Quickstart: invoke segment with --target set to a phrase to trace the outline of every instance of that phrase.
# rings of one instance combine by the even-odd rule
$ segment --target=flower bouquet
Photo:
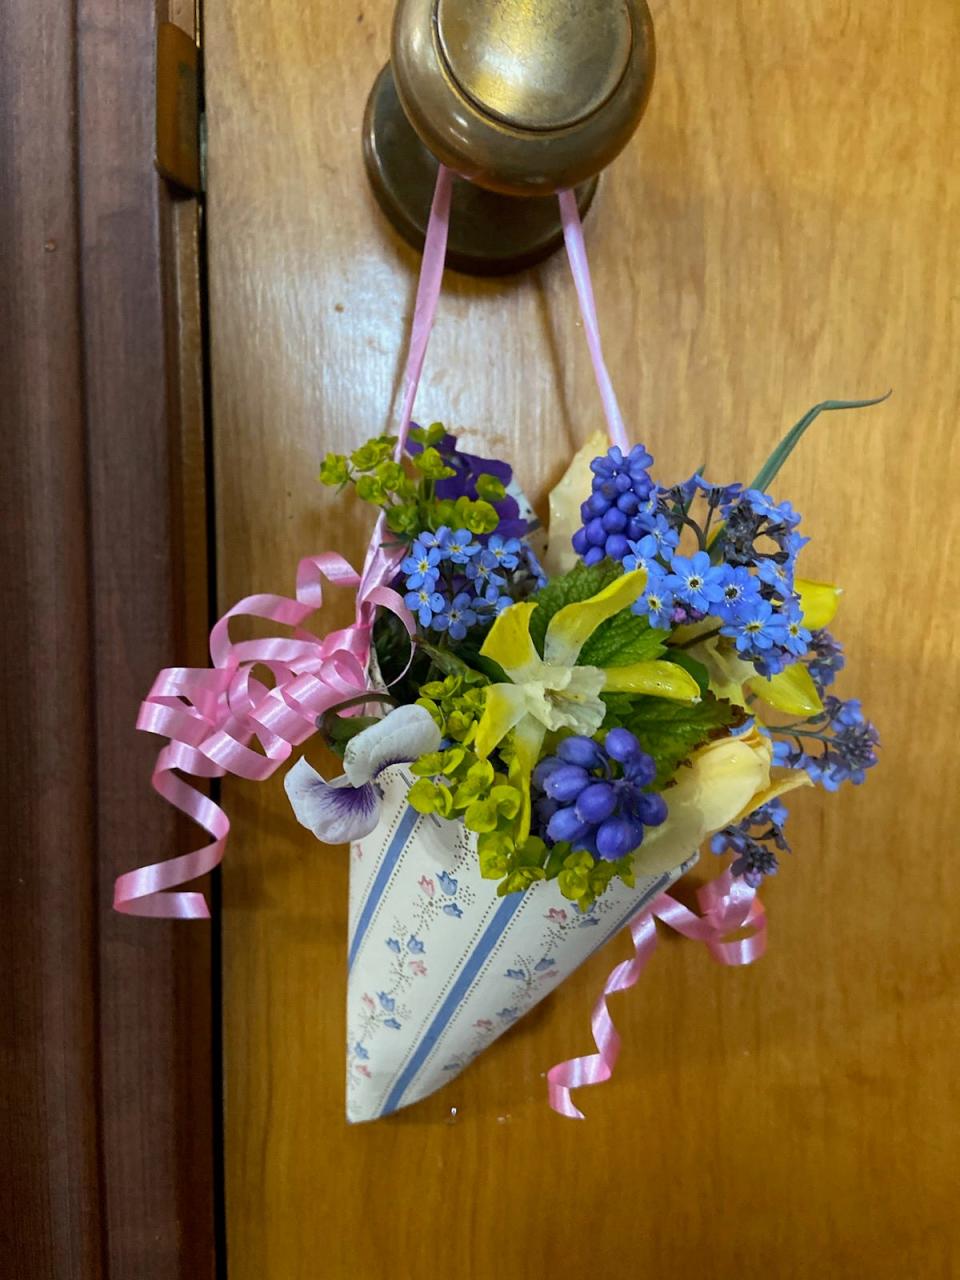
[[[609,1078],[620,1045],[604,997],[635,982],[656,940],[655,919],[704,943],[721,963],[747,963],[763,950],[763,914],[754,892],[786,850],[784,794],[800,786],[859,783],[876,759],[877,735],[856,703],[828,693],[844,655],[829,631],[840,591],[798,576],[799,516],[769,493],[784,461],[819,413],[876,401],[818,404],[788,434],[749,486],[711,483],[700,472],[678,485],[654,481],[651,454],[629,441],[605,367],[575,198],[559,195],[567,247],[609,433],[586,443],[551,496],[548,541],[505,462],[466,453],[440,424],[411,430],[412,410],[443,273],[451,176],[441,167],[425,245],[399,431],[325,458],[320,480],[375,506],[378,521],[361,574],[334,551],[300,561],[296,599],[255,594],[231,609],[211,632],[212,668],[164,670],[140,710],[139,727],[167,736],[154,773],[154,788],[207,829],[213,841],[200,850],[130,872],[117,881],[115,906],[130,915],[206,916],[203,897],[180,886],[219,864],[230,827],[224,810],[181,776],[267,778],[317,731],[343,760],[342,775],[325,780],[301,757],[284,781],[297,818],[324,843],[352,845],[348,936],[347,1113],[350,1120],[374,1119],[428,1095],[452,1077],[617,931],[629,926],[636,955],[613,970],[592,1016],[597,1054],[560,1064],[548,1073],[551,1106],[578,1117],[570,1089]],[[714,854],[733,854],[727,869],[701,892],[700,916],[666,894],[709,837]],[[356,590],[355,623],[320,637],[304,625],[322,604],[322,580]],[[228,627],[238,613],[285,625],[291,635],[233,642]]]
[[[712,484],[699,474],[678,485],[656,485],[645,448],[582,449],[553,497],[549,546],[538,558],[535,524],[522,515],[507,463],[461,453],[454,437],[438,424],[412,431],[408,460],[395,460],[396,439],[379,436],[349,455],[327,455],[320,478],[377,505],[399,562],[393,585],[415,621],[412,639],[394,613],[383,612],[372,627],[376,704],[366,692],[326,711],[320,731],[344,760],[344,775],[326,782],[302,758],[286,775],[285,786],[298,819],[325,843],[352,842],[348,1004],[348,1116],[371,1119],[432,1093],[643,909],[691,864],[707,835],[716,853],[733,852],[731,874],[754,890],[786,850],[784,793],[817,780],[830,790],[874,764],[877,737],[857,705],[825,694],[844,658],[829,630],[840,592],[798,577],[799,516],[764,492],[797,437],[781,448],[751,487]]]

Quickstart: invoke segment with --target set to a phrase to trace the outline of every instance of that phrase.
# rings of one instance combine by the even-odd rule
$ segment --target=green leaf
[[[563,869],[565,860],[571,851],[569,843],[561,841],[556,844],[550,849],[545,868],[545,879],[555,879]]]
[[[635,663],[657,659],[664,653],[664,641],[669,633],[651,627],[646,618],[634,614],[627,608],[603,622],[586,642],[580,652],[578,663],[602,668],[625,666]]]
[[[539,607],[531,613],[530,633],[536,647],[542,656],[547,627],[554,614],[567,605],[588,599],[599,592],[623,572],[621,565],[605,559],[597,565],[589,567],[579,564],[568,573],[552,580],[549,585],[533,597]]]
[[[671,780],[679,765],[698,747],[711,738],[744,720],[745,714],[742,709],[706,693],[700,703],[691,706],[653,697],[630,697],[626,695],[603,695],[609,711],[603,729],[621,725],[635,734],[644,750],[653,756],[658,770],[653,786],[658,789]]]
[[[509,683],[509,678],[503,668],[494,660],[480,653],[471,646],[463,646],[460,651],[466,664],[485,677],[492,683]]]
[[[337,743],[343,745],[359,733],[379,722],[379,717],[369,716],[341,717],[337,715],[324,715],[322,719],[324,732],[330,745]]]
[[[763,492],[767,491],[781,468],[808,428],[821,412],[874,406],[886,400],[893,392],[889,390],[885,395],[871,399],[852,401],[826,401],[814,406],[795,424],[772,453],[751,484],[750,488]]]

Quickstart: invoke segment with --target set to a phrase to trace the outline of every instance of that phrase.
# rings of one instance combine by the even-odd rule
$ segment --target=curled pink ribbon
[[[212,870],[222,859],[231,823],[223,809],[177,774],[209,778],[231,773],[250,780],[266,780],[289,757],[291,750],[316,732],[317,717],[335,704],[365,691],[374,614],[378,604],[394,613],[413,637],[414,621],[397,592],[374,581],[363,589],[359,575],[341,555],[329,553],[300,560],[295,599],[271,594],[250,595],[232,608],[215,624],[210,637],[211,668],[172,668],[161,671],[140,710],[136,727],[170,739],[158,755],[152,779],[156,792],[207,830],[214,840],[193,852],[134,870],[116,879],[114,909],[132,915],[172,918],[209,918],[209,912],[202,893],[180,891],[179,886]],[[300,625],[323,604],[323,582],[358,589],[355,624],[320,638]],[[229,620],[243,614],[292,627],[292,635],[234,642],[229,637]],[[270,688],[252,675],[258,665],[271,673],[274,683]],[[383,553],[385,567],[395,567],[402,550]]]
[[[203,894],[179,890],[179,886],[212,870],[223,859],[230,823],[224,810],[177,774],[216,778],[228,773],[259,782],[270,776],[316,729],[317,716],[342,700],[365,691],[374,617],[378,604],[395,613],[413,639],[415,624],[401,597],[385,584],[392,580],[405,549],[388,543],[383,516],[374,528],[361,576],[338,553],[328,553],[300,561],[295,599],[269,594],[249,596],[223,615],[210,634],[212,669],[172,668],[161,672],[140,709],[137,727],[170,738],[159,754],[151,781],[159,794],[206,829],[214,840],[199,850],[121,875],[115,884],[114,909],[130,915],[182,918],[209,918]],[[406,366],[396,457],[402,456],[441,288],[449,224],[452,173],[440,166],[426,238]],[[322,581],[357,589],[356,624],[321,638],[301,629],[301,623],[323,603]],[[242,614],[294,627],[293,636],[231,643],[229,620]],[[269,669],[275,682],[268,688],[252,676],[257,665]]]
[[[660,921],[684,936],[704,943],[714,960],[725,965],[747,965],[762,956],[766,947],[766,921],[764,909],[753,889],[727,871],[698,890],[698,902],[703,914],[699,917],[665,892],[629,925],[634,947],[634,956],[613,968],[594,1008],[591,1022],[597,1053],[565,1061],[552,1067],[547,1075],[549,1105],[564,1117],[585,1119],[571,1098],[571,1089],[610,1080],[622,1045],[606,1004],[608,995],[634,987],[657,945],[656,920]],[[743,939],[726,940],[729,935],[748,927],[754,931]]]

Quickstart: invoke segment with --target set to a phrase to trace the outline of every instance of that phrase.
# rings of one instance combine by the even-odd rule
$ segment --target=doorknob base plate
[[[515,197],[492,192],[459,178],[454,178],[447,260],[452,269],[472,275],[493,276],[517,272],[545,260],[564,243],[558,204],[555,196]],[[379,73],[367,102],[363,132],[364,160],[376,200],[396,230],[415,248],[422,249],[439,164],[409,123],[400,104],[389,63]],[[577,198],[581,216],[590,208],[599,180],[595,177],[577,187]]]

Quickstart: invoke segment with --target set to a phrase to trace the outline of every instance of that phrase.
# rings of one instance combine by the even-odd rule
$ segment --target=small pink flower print
[[[567,920],[567,913],[564,909],[556,908],[551,908],[546,914],[546,918],[555,923],[564,924]]]
[[[413,973],[418,976],[425,976],[427,973],[427,968],[423,961],[419,960],[414,960],[410,962],[410,968]]]
[[[491,1020],[483,1018],[485,1019],[478,1019],[474,1024],[475,1028],[485,1031],[488,1031],[492,1029],[494,1024]]]
[[[424,875],[419,879],[419,885],[426,895],[432,899],[435,893],[435,885],[433,880]]]
[[[359,1064],[356,1068],[358,1073],[369,1079],[371,1078],[371,1073],[368,1067],[364,1064]]]
[[[375,1008],[375,1004],[371,996],[365,993],[362,997],[362,1001],[368,1008],[372,1010]]]

